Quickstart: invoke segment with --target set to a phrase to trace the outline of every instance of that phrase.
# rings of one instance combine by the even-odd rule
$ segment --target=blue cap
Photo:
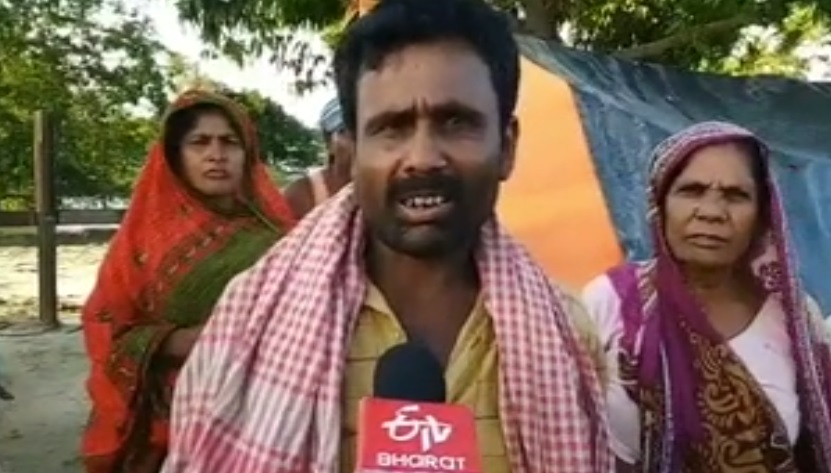
[[[337,97],[328,102],[323,109],[319,121],[319,127],[323,132],[328,134],[340,131],[344,125],[339,101]]]

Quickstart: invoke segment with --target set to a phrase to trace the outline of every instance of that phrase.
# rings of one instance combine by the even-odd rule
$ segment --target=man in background
[[[312,169],[304,176],[290,183],[284,190],[284,194],[297,218],[301,219],[315,207],[337,192],[351,181],[351,153],[345,140],[343,119],[339,103],[337,98],[333,98],[323,108],[319,122],[319,126],[323,135],[326,151],[326,162],[324,166]]]

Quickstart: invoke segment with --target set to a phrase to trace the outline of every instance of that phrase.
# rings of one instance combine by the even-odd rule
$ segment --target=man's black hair
[[[356,110],[357,82],[364,71],[377,69],[388,56],[408,46],[446,40],[463,41],[475,51],[489,68],[491,80],[497,97],[500,122],[504,127],[513,115],[517,99],[520,73],[518,49],[507,17],[487,4],[484,0],[382,0],[376,7],[349,27],[335,51],[334,64],[336,84],[346,129],[354,133],[356,129]]]

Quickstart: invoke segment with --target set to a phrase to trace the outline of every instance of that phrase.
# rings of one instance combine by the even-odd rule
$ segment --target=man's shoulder
[[[577,290],[567,285],[554,280],[549,279],[549,282],[552,287],[561,307],[568,319],[572,321],[574,327],[580,337],[586,339],[596,338],[597,332],[594,324],[592,320],[589,316],[584,304]]]
[[[561,302],[566,310],[574,306],[582,307],[582,303],[579,295],[579,291],[571,286],[551,278],[549,278],[548,281],[556,296]]]
[[[313,195],[312,184],[307,174],[294,180],[282,189],[282,194],[289,204],[295,214],[298,218],[302,218],[313,206],[314,200]]]
[[[601,381],[605,386],[606,378],[603,356],[602,344],[596,324],[589,314],[578,292],[572,288],[556,281],[550,280],[550,283],[558,295],[562,307],[578,340],[589,353],[596,366],[596,368]]]

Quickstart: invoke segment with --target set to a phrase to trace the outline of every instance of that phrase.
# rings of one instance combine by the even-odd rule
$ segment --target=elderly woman
[[[229,279],[252,265],[292,224],[291,212],[259,160],[255,129],[241,106],[221,96],[196,91],[185,94],[175,102],[163,124],[163,136],[154,146],[135,187],[128,210],[101,266],[97,284],[83,311],[83,328],[92,370],[87,385],[93,408],[82,446],[85,468],[88,473],[157,473],[166,455],[169,405],[176,376]]]
[[[815,303],[803,293],[790,257],[783,210],[768,168],[768,149],[749,131],[727,123],[706,122],[684,130],[657,146],[651,166],[650,215],[657,256],[651,261],[618,267],[592,281],[584,290],[584,300],[597,323],[610,367],[608,401],[612,446],[618,458],[619,470],[658,473],[785,472],[831,472],[831,371],[829,338]]]

